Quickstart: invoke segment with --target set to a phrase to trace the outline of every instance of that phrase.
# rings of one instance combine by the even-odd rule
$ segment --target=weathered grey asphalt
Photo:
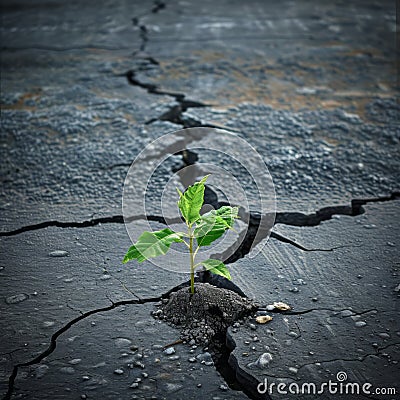
[[[205,126],[231,130],[248,141],[263,157],[275,183],[278,213],[274,234],[255,258],[245,252],[229,266],[235,283],[250,297],[264,305],[283,300],[292,306],[293,314],[272,314],[274,320],[253,330],[247,322],[229,333],[236,345],[231,355],[231,365],[236,364],[237,379],[255,394],[255,385],[266,377],[273,382],[324,383],[342,370],[348,374],[348,382],[370,383],[375,387],[396,387],[395,376],[399,374],[399,201],[399,111],[396,60],[396,5],[394,1],[314,2],[301,1],[199,2],[166,1],[28,2],[2,1],[2,17],[0,191],[1,245],[0,261],[1,345],[1,393],[5,396],[13,367],[44,353],[53,334],[67,326],[57,339],[57,348],[38,364],[19,367],[11,398],[44,399],[108,398],[113,399],[142,398],[248,398],[243,392],[219,387],[226,384],[214,367],[186,361],[203,350],[181,345],[174,346],[179,359],[171,359],[158,348],[178,339],[178,331],[151,318],[152,303],[123,305],[84,317],[86,313],[125,299],[156,299],[187,278],[147,264],[122,266],[120,260],[131,242],[122,223],[121,199],[124,180],[131,162],[147,144],[164,134],[184,127]],[[251,365],[264,352],[273,358],[264,370]],[[361,208],[349,207],[354,199],[372,200]],[[133,361],[138,361],[142,353],[145,369],[127,367]],[[210,153],[199,153],[199,162],[213,162]],[[274,400],[299,397],[273,393]],[[172,175],[173,168],[167,162],[164,173]],[[171,163],[181,164],[181,156],[173,156]],[[70,327],[66,325],[83,314],[83,318]],[[139,387],[129,387],[140,376]],[[157,209],[150,208],[157,221]]]

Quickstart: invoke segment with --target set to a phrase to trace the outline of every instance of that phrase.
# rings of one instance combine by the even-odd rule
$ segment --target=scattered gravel
[[[66,251],[60,250],[56,250],[49,253],[50,258],[51,257],[66,257],[70,254]]]

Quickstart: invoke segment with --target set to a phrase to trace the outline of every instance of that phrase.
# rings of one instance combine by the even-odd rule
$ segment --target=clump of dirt
[[[163,302],[153,314],[155,318],[163,320],[168,323],[181,328],[181,339],[186,342],[194,341],[199,344],[208,344],[213,337],[223,332],[236,321],[250,315],[257,309],[257,305],[250,300],[230,290],[216,287],[206,283],[197,283],[195,286],[195,293],[191,294],[188,287],[183,288],[175,292],[171,293],[169,299],[165,299]]]

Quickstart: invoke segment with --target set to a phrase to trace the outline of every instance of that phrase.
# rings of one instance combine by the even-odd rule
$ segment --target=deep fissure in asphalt
[[[36,357],[26,362],[17,364],[13,366],[12,372],[9,378],[8,386],[8,390],[3,400],[10,400],[13,392],[15,380],[18,374],[19,368],[29,366],[40,363],[43,359],[53,353],[56,349],[58,336],[60,336],[74,325],[86,318],[94,314],[95,314],[112,310],[119,306],[133,304],[143,304],[151,302],[156,302],[160,300],[162,296],[144,299],[139,298],[114,302],[109,306],[96,309],[83,313],[70,321],[52,335],[50,339],[50,343],[46,350],[41,353]]]
[[[331,219],[335,215],[340,215],[356,217],[365,213],[364,204],[384,202],[399,200],[400,196],[400,192],[395,192],[387,196],[374,198],[360,199],[352,199],[351,205],[347,205],[325,207],[310,214],[306,214],[298,212],[280,212],[276,213],[274,225],[277,224],[300,227],[314,227],[319,225],[323,222]],[[116,216],[94,218],[82,221],[60,221],[56,220],[44,221],[36,224],[26,225],[13,230],[0,232],[0,236],[14,236],[26,232],[44,229],[48,227],[71,228],[84,228],[96,226],[102,224],[121,224],[132,221],[145,219],[163,224],[178,223],[182,221],[180,217],[166,219],[162,216],[150,215],[141,215],[128,217],[124,218],[121,214]],[[250,250],[253,244],[261,219],[261,215],[256,212],[250,212],[248,228],[242,242],[236,251],[228,258],[223,261],[226,263],[232,263],[245,256]],[[290,244],[303,251],[332,251],[343,246],[334,247],[327,249],[309,249],[296,242],[277,233],[272,231],[269,235],[273,238],[284,243]],[[218,203],[223,206],[226,203]]]
[[[149,83],[142,82],[136,78],[136,72],[132,69],[124,74],[131,85],[140,87],[146,90],[148,93],[156,95],[164,95],[172,97],[178,104],[172,106],[165,112],[159,116],[151,119],[144,123],[148,125],[156,121],[167,121],[175,124],[180,125],[184,128],[202,127],[213,128],[225,128],[214,124],[204,123],[191,117],[183,115],[189,108],[196,108],[207,107],[210,105],[199,102],[186,99],[186,95],[182,93],[178,93],[161,90],[157,85]],[[153,58],[151,58],[150,64],[158,64],[158,62]]]

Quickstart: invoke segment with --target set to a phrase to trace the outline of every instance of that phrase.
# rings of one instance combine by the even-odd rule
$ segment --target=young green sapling
[[[223,235],[227,229],[232,229],[236,218],[238,218],[238,207],[223,206],[216,210],[212,210],[202,215],[199,214],[204,202],[205,183],[209,175],[199,181],[188,187],[184,193],[177,189],[179,196],[178,207],[185,221],[187,228],[187,232],[175,232],[168,228],[152,232],[143,232],[139,237],[136,243],[130,247],[123,260],[123,263],[136,259],[139,263],[151,258],[166,254],[173,242],[183,243],[189,248],[190,264],[190,285],[191,293],[194,293],[194,275],[196,267],[203,266],[212,273],[220,275],[230,280],[231,276],[226,266],[219,260],[213,259],[209,259],[195,263],[195,258],[199,249],[204,246],[207,246]]]

